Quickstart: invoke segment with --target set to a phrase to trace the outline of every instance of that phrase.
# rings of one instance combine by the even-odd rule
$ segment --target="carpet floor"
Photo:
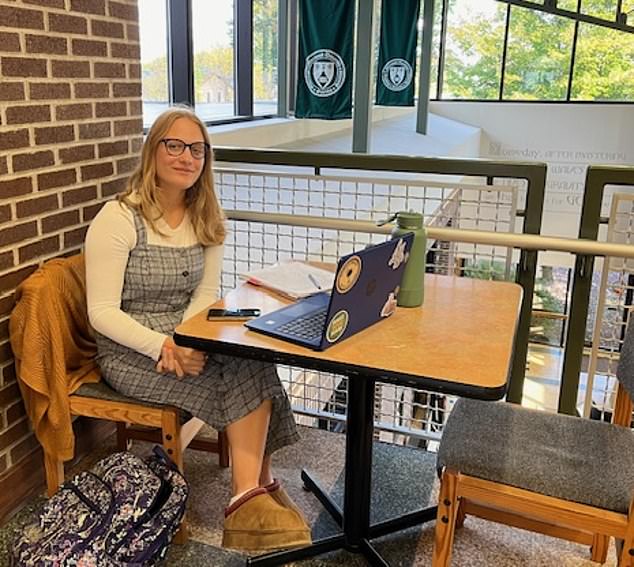
[[[221,548],[223,509],[230,497],[230,470],[217,467],[217,456],[194,451],[186,451],[185,463],[186,473],[191,489],[188,511],[192,541],[185,545],[172,545],[165,563],[170,566],[207,567],[245,565],[245,555]],[[469,517],[455,537],[452,566],[457,567],[514,567],[525,566],[588,567],[597,565],[590,561],[587,547]],[[331,494],[335,500],[341,501],[343,492],[344,435],[309,428],[301,428],[302,438],[297,445],[283,449],[275,455],[275,474],[283,483],[287,491],[304,512],[311,526],[314,539],[338,533],[338,528],[313,495],[303,489],[299,471],[306,467]],[[372,507],[372,521],[380,521],[435,503],[437,490],[434,454],[412,448],[376,443],[374,450]],[[433,522],[372,541],[389,565],[405,567],[430,566],[434,526]],[[9,565],[7,550],[26,524],[32,522],[45,497],[39,497],[32,500],[0,530],[0,566]],[[366,564],[363,559],[342,550],[296,563],[302,567],[325,566],[361,566]],[[114,448],[106,447],[101,451],[81,461],[69,474],[89,466]],[[149,444],[139,443],[132,448],[135,453],[146,454],[152,449]],[[616,566],[614,549],[611,545],[606,567]]]

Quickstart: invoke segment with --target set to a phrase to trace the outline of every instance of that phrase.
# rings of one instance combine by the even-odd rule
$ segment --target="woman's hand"
[[[196,376],[200,374],[206,361],[206,356],[203,352],[193,349],[176,345],[171,337],[164,340],[160,358],[157,364],[156,368],[158,372],[171,372],[176,374],[177,378],[182,378],[186,375],[192,375]]]

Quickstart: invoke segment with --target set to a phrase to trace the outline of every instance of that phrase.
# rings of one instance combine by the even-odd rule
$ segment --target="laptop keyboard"
[[[311,340],[319,339],[322,334],[328,308],[324,308],[281,325],[277,330],[302,339]]]

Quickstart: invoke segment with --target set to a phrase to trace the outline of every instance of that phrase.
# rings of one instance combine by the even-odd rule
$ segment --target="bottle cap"
[[[422,228],[423,224],[423,214],[411,211],[404,211],[396,213],[396,220],[399,227],[404,228],[408,228],[415,229]]]

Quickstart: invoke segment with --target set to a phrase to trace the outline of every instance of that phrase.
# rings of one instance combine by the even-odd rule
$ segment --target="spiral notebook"
[[[256,270],[239,274],[241,278],[254,285],[261,286],[293,299],[303,298],[314,294],[332,289],[335,273],[303,262],[292,261],[277,264]]]

